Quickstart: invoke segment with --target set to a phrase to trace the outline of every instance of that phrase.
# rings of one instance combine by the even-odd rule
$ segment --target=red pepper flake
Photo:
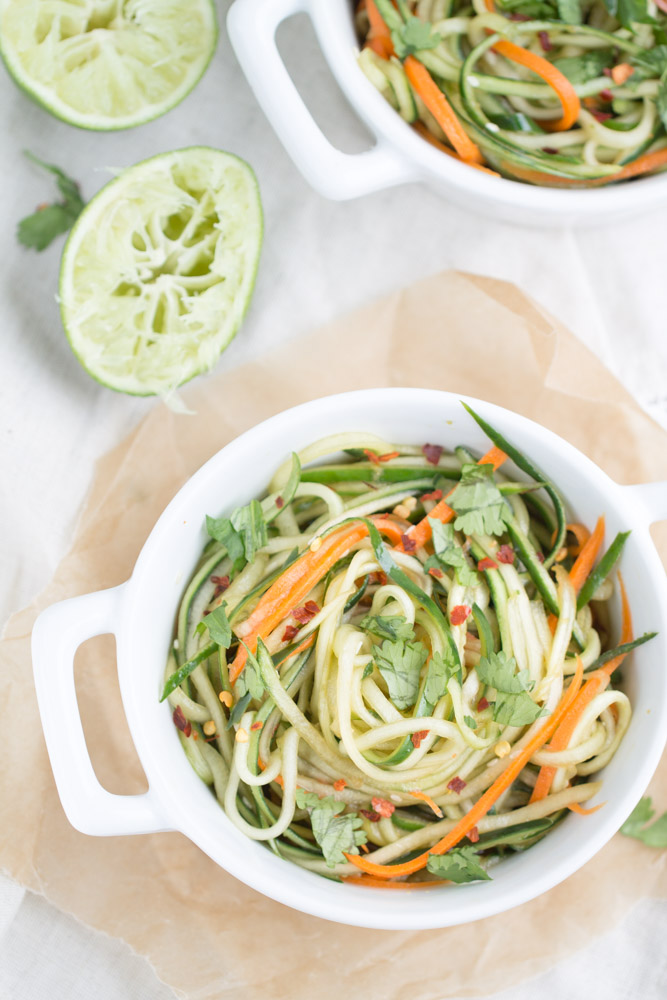
[[[487,570],[498,569],[497,565],[495,561],[489,557],[484,557],[478,564],[478,569],[483,571]]]
[[[507,564],[513,564],[515,560],[515,553],[512,547],[504,543],[497,551],[497,558],[500,563]]]
[[[422,742],[429,734],[428,730],[415,731],[411,736],[411,741],[415,748],[419,748]]]
[[[382,817],[389,818],[395,810],[395,805],[389,801],[385,799],[377,797],[372,797],[372,806],[374,811]]]
[[[460,777],[456,776],[447,784],[447,788],[451,791],[458,794],[461,793],[466,786],[467,783],[462,779]]]
[[[542,152],[552,155],[558,155],[558,151],[559,152],[557,148],[549,147],[542,147]]]
[[[407,553],[415,551],[416,547],[416,542],[409,535],[405,534],[401,534],[401,543],[405,552]]]
[[[173,721],[176,727],[183,733],[185,737],[189,737],[191,735],[192,729],[191,723],[185,717],[180,706],[177,706],[173,713]]]
[[[489,707],[489,703],[486,697],[482,697],[477,704],[477,711],[479,712],[483,711]]]
[[[337,779],[333,784],[333,788],[339,792],[345,788],[347,784],[344,779]]]
[[[513,12],[508,15],[508,19],[513,21],[522,22],[529,21],[531,18],[527,15],[516,12]]]
[[[544,52],[549,52],[553,48],[548,32],[543,30],[538,32],[538,37],[542,48]]]
[[[479,840],[480,834],[477,826],[474,826],[468,833],[468,838],[471,843],[477,843]]]
[[[466,605],[458,605],[453,608],[450,614],[450,621],[452,625],[460,625],[464,623],[470,614],[472,609]]]
[[[230,579],[228,575],[222,577],[216,576],[211,576],[210,581],[216,585],[214,594],[214,598],[216,598],[226,591],[230,585]]]
[[[299,631],[298,627],[291,625],[287,625],[282,636],[282,642],[291,642],[295,638]]]
[[[592,109],[590,113],[598,122],[602,123],[608,120],[613,117],[612,112],[604,112],[596,109]]]
[[[443,447],[438,445],[429,444],[427,443],[421,449],[428,462],[434,465],[438,465],[441,456],[443,451]]]
[[[611,68],[609,67],[604,67],[602,73],[606,76],[611,78],[612,74]]]
[[[263,724],[265,724],[260,720],[255,721],[250,727],[251,731],[255,731],[260,730],[263,728]]]
[[[537,551],[536,553],[538,561],[541,563],[544,563],[545,559],[544,555],[541,552]]]
[[[366,818],[371,822],[375,823],[379,822],[382,817],[379,812],[364,809],[360,809],[358,813]]]
[[[204,610],[202,617],[208,616],[211,612],[212,609],[206,609],[208,610]]]
[[[309,600],[304,606],[295,608],[291,613],[294,618],[300,623],[305,625],[306,624],[319,613],[320,609],[316,602]]]
[[[443,495],[443,491],[440,489],[436,489],[436,490],[423,494],[420,498],[422,502],[431,501],[438,501],[442,499]]]
[[[400,451],[393,451],[379,456],[378,459],[379,462],[387,462],[393,459],[400,457]]]
[[[282,496],[278,496],[275,501],[275,505],[280,509],[284,506],[284,500]]]
[[[429,575],[439,579],[443,578],[444,574],[442,570],[437,567],[431,567],[428,571]]]
[[[599,96],[604,102],[611,103],[614,99],[613,95],[610,90],[606,89],[600,91]]]
[[[386,573],[383,571],[375,571],[369,575],[369,582],[372,584],[376,584],[380,586],[386,586],[388,579]]]
[[[377,453],[369,449],[363,449],[363,453],[372,464],[378,465],[381,460]]]

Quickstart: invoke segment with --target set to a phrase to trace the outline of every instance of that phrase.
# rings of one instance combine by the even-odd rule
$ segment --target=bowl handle
[[[416,178],[415,170],[386,143],[376,137],[376,145],[369,151],[356,154],[347,154],[335,148],[326,138],[312,117],[290,77],[278,51],[275,40],[276,31],[281,22],[299,12],[311,13],[311,0],[236,0],[228,13],[227,28],[234,50],[257,100],[290,156],[310,184],[324,196],[334,200],[343,200],[356,197]]]
[[[667,482],[654,482],[625,486],[623,488],[634,504],[644,511],[647,523],[650,524],[667,519]]]
[[[46,744],[58,792],[65,812],[72,825],[84,834],[104,836],[147,833],[170,829],[157,810],[150,792],[134,795],[112,794],[102,787],[95,775],[87,748],[78,707],[74,679],[74,657],[77,649],[87,638],[114,632],[120,600],[124,590],[122,586],[62,601],[44,610],[35,623],[32,635],[33,668],[38,702]]]

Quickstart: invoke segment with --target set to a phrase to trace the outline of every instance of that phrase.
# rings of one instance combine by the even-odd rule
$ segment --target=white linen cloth
[[[265,240],[253,305],[240,334],[220,362],[229,369],[273,346],[428,274],[451,267],[513,281],[561,319],[596,352],[654,416],[667,427],[667,285],[664,274],[667,207],[632,222],[583,231],[514,228],[475,215],[464,206],[447,203],[423,185],[406,186],[338,205],[315,195],[294,168],[256,104],[231,51],[223,26],[228,2],[219,3],[221,34],[216,55],[203,80],[179,108],[150,124],[126,132],[102,134],[72,129],[30,102],[3,73],[0,77],[1,276],[0,293],[0,474],[0,548],[3,571],[0,581],[0,621],[30,600],[50,578],[70,542],[77,513],[98,458],[129,431],[154,402],[118,395],[98,385],[78,366],[63,334],[56,301],[62,237],[41,255],[21,248],[14,239],[17,220],[56,194],[52,179],[22,157],[26,148],[78,179],[89,199],[116,170],[162,151],[199,144],[230,150],[250,161],[259,177],[265,213]],[[164,1000],[174,995],[127,946],[89,930],[0,875],[0,997],[15,1000],[88,1000],[93,989],[98,1000]],[[667,904],[653,901],[638,905],[620,927],[538,979],[496,996],[498,1000],[550,997],[660,1000],[665,994],[667,970],[663,941],[667,923]],[[328,136],[347,152],[365,148],[369,139],[331,80],[305,18],[296,18],[279,35],[291,71]]]

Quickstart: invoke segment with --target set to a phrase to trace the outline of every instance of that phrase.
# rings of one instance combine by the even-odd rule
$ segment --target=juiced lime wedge
[[[262,240],[262,212],[256,177],[248,164],[233,155],[205,147],[192,147],[154,157],[129,168],[104,187],[79,216],[64,249],[60,277],[61,317],[73,351],[90,374],[110,388],[137,395],[163,394],[213,366],[236,332],[251,298]]]
[[[212,0],[34,0],[0,0],[0,52],[11,75],[35,100],[59,118],[71,124],[96,130],[111,130],[134,126],[159,116],[181,101],[200,79],[214,51],[217,35],[216,18]]]

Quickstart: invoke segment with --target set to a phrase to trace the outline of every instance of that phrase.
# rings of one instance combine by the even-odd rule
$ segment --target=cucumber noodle
[[[549,186],[576,181],[580,186],[614,180],[614,174],[641,156],[667,148],[664,123],[667,103],[666,59],[667,19],[663,10],[647,0],[651,22],[624,26],[609,12],[606,0],[584,0],[567,6],[577,8],[581,24],[568,24],[558,19],[561,6],[556,0],[496,0],[495,12],[488,11],[484,0],[420,0],[407,4],[414,16],[431,25],[441,40],[435,46],[415,52],[448,99],[466,131],[481,150],[489,167],[509,178]],[[448,148],[448,139],[411,86],[400,60],[394,56],[386,60],[366,45],[360,53],[359,64],[370,81],[406,121]],[[550,124],[562,116],[562,107],[553,89],[530,70],[492,50],[493,40],[506,39],[554,64],[570,80],[582,104],[576,124],[563,131],[548,131]],[[363,2],[358,9],[356,24],[362,45],[368,40],[369,22]]]
[[[434,845],[467,811],[509,764],[512,749],[527,742],[541,707],[545,716],[553,712],[579,655],[586,670],[611,643],[608,602],[616,586],[613,572],[598,584],[591,602],[580,608],[568,572],[575,554],[573,536],[563,534],[557,494],[486,467],[504,521],[496,535],[448,529],[450,547],[438,563],[436,537],[413,550],[397,539],[430,512],[438,500],[473,469],[471,452],[391,443],[366,433],[347,433],[315,442],[276,472],[264,502],[265,540],[249,562],[230,556],[219,540],[209,542],[185,591],[165,678],[207,649],[186,678],[168,694],[181,742],[195,773],[212,788],[228,818],[251,839],[264,842],[278,855],[335,880],[357,872],[341,852],[356,854],[362,842],[375,863],[391,863]],[[630,722],[629,698],[612,685],[589,701],[564,750],[540,749],[477,825],[476,855],[485,867],[503,854],[529,847],[565,816],[567,806],[591,799],[601,784],[585,780],[611,760]],[[300,555],[312,565],[325,539],[377,514],[385,549],[366,533],[333,565],[325,565],[297,608],[287,606],[235,683],[230,683],[230,666],[250,631],[246,621],[263,596]],[[484,671],[504,660],[529,712],[519,721],[496,711],[502,699]],[[382,658],[388,648],[403,655],[409,645],[415,658],[412,692],[408,696]],[[217,648],[200,624],[223,603],[233,632],[229,649]],[[529,804],[540,766],[554,765],[555,776],[547,797]],[[436,695],[427,691],[432,661],[451,663]],[[331,845],[339,826],[350,841],[336,853]],[[313,803],[329,803],[327,816],[313,820]],[[551,622],[542,591],[554,602],[559,618]],[[281,504],[281,489],[291,498]]]

